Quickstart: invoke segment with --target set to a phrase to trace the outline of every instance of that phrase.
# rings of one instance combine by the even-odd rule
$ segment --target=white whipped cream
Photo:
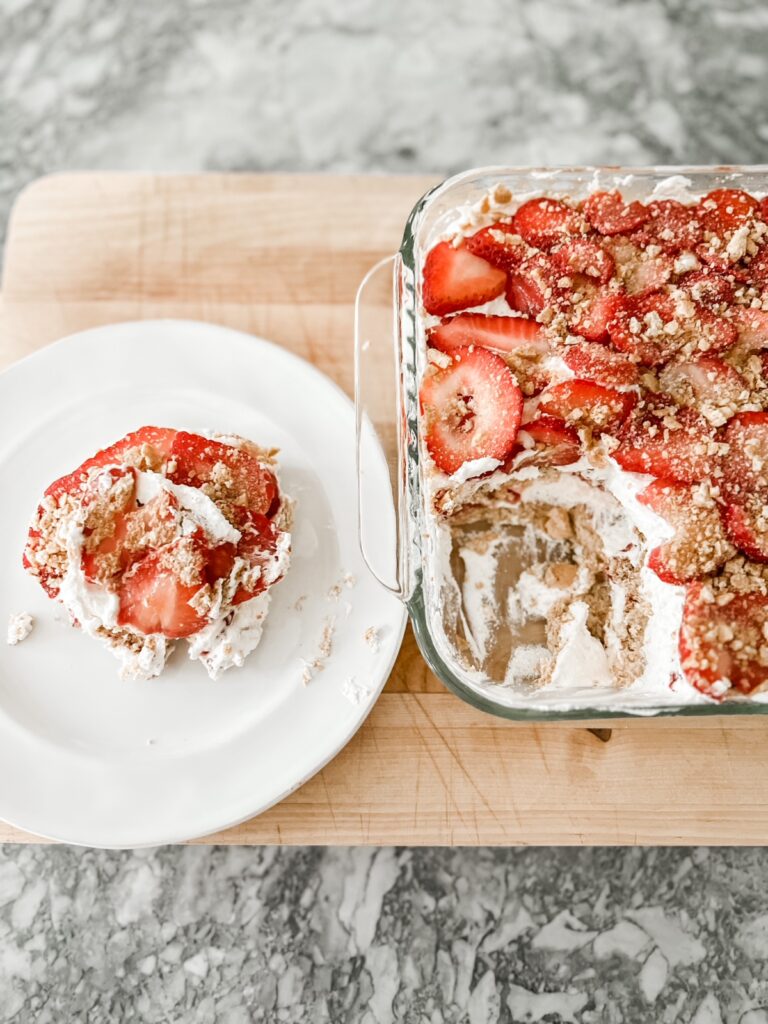
[[[462,483],[469,479],[483,475],[487,473],[492,472],[502,465],[500,460],[488,457],[465,461],[454,474],[449,477],[451,483]]]

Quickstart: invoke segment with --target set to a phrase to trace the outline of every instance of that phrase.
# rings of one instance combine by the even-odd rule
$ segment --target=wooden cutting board
[[[267,813],[204,842],[320,844],[768,844],[768,774],[765,770],[767,718],[616,721],[598,736],[581,724],[519,725],[481,714],[447,692],[425,667],[409,630],[392,676],[365,725],[342,753],[303,787]],[[433,180],[407,177],[235,176],[152,176],[97,173],[53,176],[38,181],[20,195],[10,220],[0,301],[0,368],[62,335],[107,322],[141,318],[182,317],[221,323],[269,338],[310,360],[352,395],[352,305],[358,283],[371,264],[397,248],[408,211]],[[0,824],[0,841],[19,841],[33,838]]]

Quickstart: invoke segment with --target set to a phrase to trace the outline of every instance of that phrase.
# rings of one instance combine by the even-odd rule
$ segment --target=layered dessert
[[[515,195],[501,184],[477,205],[460,210],[429,244],[421,280],[420,429],[422,487],[426,495],[430,601],[440,609],[440,638],[468,682],[506,688],[510,702],[554,707],[635,707],[760,698],[768,678],[768,354],[768,200],[731,187],[697,195],[677,176],[639,198],[595,187],[580,198],[546,193]]]
[[[177,641],[186,640],[190,659],[202,662],[212,679],[242,662],[258,646],[270,600],[270,589],[287,571],[290,555],[291,502],[280,490],[275,453],[238,436],[208,436],[147,425],[91,457],[47,488],[29,531],[23,563],[52,599],[64,605],[73,624],[104,644],[120,659],[122,677],[147,679],[159,675]]]

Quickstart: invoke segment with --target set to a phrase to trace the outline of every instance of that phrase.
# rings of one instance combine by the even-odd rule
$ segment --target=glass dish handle
[[[358,288],[355,303],[355,390],[359,544],[366,564],[380,583],[403,601],[408,598],[404,512],[405,505],[403,484],[405,465],[402,455],[400,376],[397,338],[395,289],[398,254],[380,260],[369,270]],[[382,509],[381,471],[383,458],[387,465],[392,501],[387,509]]]

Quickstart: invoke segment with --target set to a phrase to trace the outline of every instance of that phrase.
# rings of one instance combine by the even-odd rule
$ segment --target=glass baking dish
[[[584,198],[592,189],[620,189],[628,199],[647,199],[653,187],[677,174],[688,178],[691,192],[703,194],[717,187],[732,186],[765,195],[768,166],[753,166],[624,168],[530,168],[494,167],[472,170],[450,178],[421,197],[407,219],[399,252],[374,266],[359,286],[355,314],[355,369],[358,445],[360,542],[367,563],[379,580],[405,602],[421,652],[432,670],[455,695],[483,711],[514,720],[553,721],[641,716],[762,714],[768,712],[768,693],[716,704],[701,696],[699,703],[669,697],[669,701],[609,704],[590,703],[588,699],[576,699],[567,707],[550,708],[466,669],[448,641],[441,616],[444,597],[430,537],[422,470],[418,390],[425,357],[421,303],[422,264],[427,251],[456,215],[457,208],[475,205],[500,183],[514,194],[529,193]],[[396,498],[397,550],[382,549],[378,538],[368,533],[366,466],[381,454],[380,440],[387,452]]]

